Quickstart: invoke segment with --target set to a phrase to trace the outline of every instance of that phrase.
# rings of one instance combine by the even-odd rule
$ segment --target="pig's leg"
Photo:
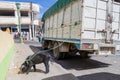
[[[36,71],[36,67],[37,66],[33,65],[34,73]]]
[[[45,61],[44,63],[46,70],[45,74],[46,73],[50,72],[49,71],[49,60]]]

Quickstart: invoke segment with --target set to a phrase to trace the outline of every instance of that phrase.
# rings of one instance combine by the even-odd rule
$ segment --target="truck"
[[[97,54],[101,55],[106,54],[104,55],[119,53],[120,51],[120,0],[58,0],[55,4],[46,11],[43,16],[42,19],[44,23],[42,29],[43,27],[43,35],[44,35],[42,44],[44,48],[54,48],[53,51],[53,56],[57,59],[64,58],[69,55],[73,55],[77,53],[75,52],[79,52],[80,56],[85,58],[88,57],[89,54]]]

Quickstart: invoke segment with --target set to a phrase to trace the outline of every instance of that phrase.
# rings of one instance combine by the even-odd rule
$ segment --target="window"
[[[20,11],[21,13],[21,17],[28,17],[28,11]]]
[[[15,16],[15,14],[14,10],[0,10],[0,16]]]
[[[16,32],[18,30],[16,28],[12,28],[12,32]]]
[[[115,2],[119,2],[120,4],[120,0],[114,0]]]

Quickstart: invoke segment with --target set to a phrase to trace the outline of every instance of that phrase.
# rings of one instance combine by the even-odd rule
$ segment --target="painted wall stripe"
[[[14,44],[13,44],[7,54],[3,60],[0,64],[0,80],[5,80],[6,74],[9,67],[10,61],[11,63],[11,58],[14,52]]]

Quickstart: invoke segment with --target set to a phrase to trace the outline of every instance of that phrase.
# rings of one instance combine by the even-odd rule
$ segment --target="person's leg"
[[[39,36],[39,41],[40,43],[41,39]]]

